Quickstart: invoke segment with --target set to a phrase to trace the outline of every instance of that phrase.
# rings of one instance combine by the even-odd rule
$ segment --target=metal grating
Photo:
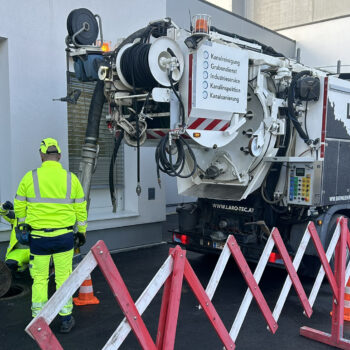
[[[81,158],[81,150],[84,140],[86,130],[89,108],[95,85],[95,82],[80,82],[72,72],[68,77],[69,81],[67,83],[69,92],[75,89],[81,89],[81,94],[76,105],[68,103],[68,135],[69,157],[69,170],[77,174],[79,173],[79,165]],[[105,121],[105,117],[108,112],[108,105],[105,103],[102,115],[99,136],[99,145],[100,149],[97,167],[92,179],[92,188],[108,188],[109,168],[110,160],[112,155],[114,143],[113,139],[113,135],[108,129]],[[124,187],[124,145],[122,144],[119,150],[116,165],[116,178],[115,182],[116,186],[120,188]]]

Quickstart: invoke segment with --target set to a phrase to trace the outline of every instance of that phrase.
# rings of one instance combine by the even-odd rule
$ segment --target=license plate
[[[220,249],[222,250],[224,248],[225,242],[213,242],[213,248]]]

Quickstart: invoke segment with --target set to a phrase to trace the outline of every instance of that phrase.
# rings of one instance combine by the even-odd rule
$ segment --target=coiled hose
[[[288,91],[288,111],[287,115],[293,124],[294,128],[295,128],[299,135],[307,145],[310,145],[312,142],[302,128],[300,123],[299,122],[296,117],[296,113],[294,108],[295,96],[295,90],[297,82],[302,76],[307,75],[312,75],[311,71],[306,70],[300,72],[293,77],[290,85]]]
[[[155,156],[157,167],[157,174],[159,185],[160,183],[160,170],[170,176],[174,177],[187,178],[192,176],[195,172],[197,168],[197,162],[193,151],[187,142],[184,138],[180,136],[172,141],[171,146],[169,143],[169,133],[161,139],[156,149]],[[183,175],[182,172],[184,168],[186,161],[186,148],[189,155],[193,162],[193,166],[191,172],[188,174]],[[172,151],[176,149],[177,156],[176,163],[173,162],[173,158]]]
[[[158,86],[158,82],[154,78],[150,70],[148,56],[151,44],[141,43],[137,43],[132,46],[126,49],[121,58],[120,64],[123,75],[129,84],[130,84],[135,88],[140,88],[148,90]]]

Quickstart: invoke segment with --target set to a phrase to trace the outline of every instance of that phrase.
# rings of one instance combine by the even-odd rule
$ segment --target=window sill
[[[7,231],[11,231],[11,226],[9,224],[1,223],[0,221],[0,232]]]
[[[11,226],[3,223],[0,223],[0,242],[9,242],[10,234],[11,230]]]
[[[139,216],[139,212],[137,211],[125,211],[127,210],[117,212],[115,213],[112,212],[112,207],[105,207],[103,208],[93,208],[89,211],[88,218],[88,222],[98,221],[103,220],[109,220],[122,218],[126,218]]]

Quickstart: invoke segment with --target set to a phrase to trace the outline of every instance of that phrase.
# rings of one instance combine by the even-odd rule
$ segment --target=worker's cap
[[[52,138],[46,138],[41,141],[40,147],[40,151],[45,154],[59,153],[60,155],[61,151],[61,150],[58,144],[57,140],[56,140]],[[53,146],[54,148],[55,149],[48,150],[48,148]]]

